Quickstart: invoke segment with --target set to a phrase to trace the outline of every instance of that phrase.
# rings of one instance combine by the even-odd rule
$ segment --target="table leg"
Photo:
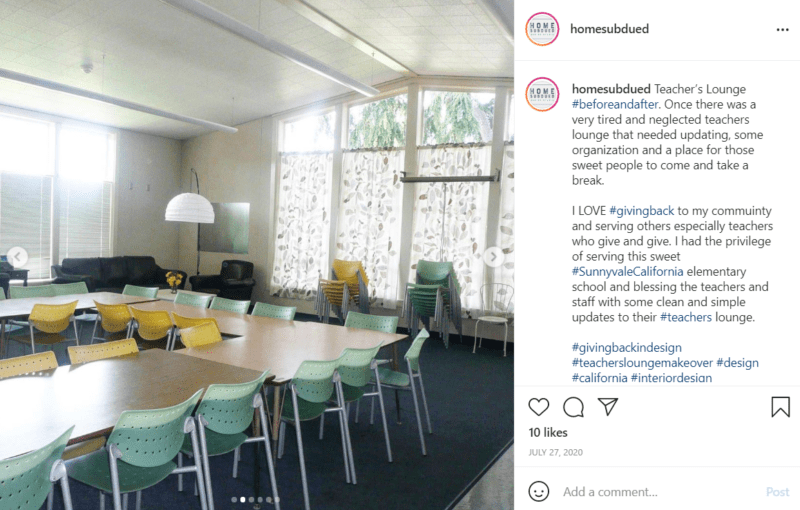
[[[254,495],[255,501],[258,501],[260,492],[260,461],[259,442],[253,442],[254,450]],[[253,421],[253,431],[254,435],[260,435],[260,418],[259,413],[256,413]],[[257,502],[254,506],[260,508],[260,506]]]
[[[281,409],[280,406],[281,389],[282,385],[274,385],[273,410],[272,437],[272,445],[273,459],[277,459],[277,450],[279,433]]]

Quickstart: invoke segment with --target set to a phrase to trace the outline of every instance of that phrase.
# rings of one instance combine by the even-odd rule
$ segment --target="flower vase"
[[[172,287],[171,285],[171,293],[173,294],[177,294],[177,285],[173,285]]]

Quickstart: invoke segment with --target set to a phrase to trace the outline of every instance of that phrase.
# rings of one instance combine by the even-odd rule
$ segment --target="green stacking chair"
[[[203,308],[208,308],[211,300],[214,296],[210,295],[206,296],[201,296],[185,293],[187,292],[178,291],[175,300],[175,304],[179,304]]]
[[[59,437],[49,444],[38,450],[23,455],[0,461],[0,507],[4,510],[38,510],[48,498],[54,483],[59,482],[61,486],[65,510],[72,510],[72,503],[66,467],[61,457],[74,427],[71,427]]]
[[[256,316],[268,317],[277,319],[288,320],[290,321],[294,319],[296,312],[296,307],[281,306],[269,304],[268,303],[256,302],[251,315]]]
[[[172,474],[196,473],[201,509],[208,509],[205,482],[201,467],[201,456],[196,424],[191,415],[204,390],[199,390],[186,401],[164,409],[126,411],[122,413],[108,439],[104,449],[68,462],[68,472],[70,477],[101,491],[101,502],[105,492],[112,495],[115,510],[122,510],[122,494],[137,492],[137,509],[140,505],[142,490],[154,486]],[[188,433],[195,463],[191,466],[178,467],[174,460],[183,447]]]
[[[198,426],[199,438],[209,509],[214,510],[213,494],[208,457],[235,452],[234,467],[239,459],[239,449],[243,443],[263,442],[265,449],[275,509],[280,510],[280,499],[278,495],[271,450],[266,414],[264,410],[264,403],[260,391],[269,373],[269,369],[253,381],[240,384],[217,384],[209,386],[195,413],[195,418]],[[253,421],[254,410],[259,414],[261,422],[261,436],[248,437],[245,433]],[[178,466],[182,466],[182,454],[193,455],[193,450],[190,440],[186,438],[178,458]],[[182,475],[179,475],[179,490],[182,490]]]
[[[431,320],[439,325],[445,346],[449,346],[449,328],[450,318],[445,300],[446,290],[443,286],[434,284],[429,285],[408,283],[406,289],[406,294],[404,304],[404,311],[411,334],[415,337],[419,330],[419,325],[421,321],[425,328],[431,328]]]
[[[39,286],[21,287],[15,286],[9,287],[9,298],[13,299],[24,298],[30,298],[51,297],[55,296],[53,285],[41,285]]]
[[[371,348],[362,349],[348,348],[344,349],[340,361],[338,372],[341,379],[342,390],[345,404],[358,401],[363,397],[378,397],[381,411],[388,461],[393,462],[392,454],[381,386],[378,370],[378,362],[375,358],[383,342]],[[323,439],[324,423],[324,413],[320,420],[320,439]],[[376,389],[371,392],[365,391],[372,385]],[[348,317],[348,322],[351,315],[357,312],[349,312]]]
[[[310,510],[310,505],[300,422],[315,419],[327,412],[336,412],[339,416],[343,453],[347,483],[356,483],[356,474],[353,465],[353,456],[340,379],[336,370],[341,360],[328,361],[304,361],[293,376],[289,390],[291,400],[283,403],[282,409],[278,451],[278,459],[282,458],[284,448],[286,423],[294,424],[296,433],[305,509]],[[335,395],[336,404],[332,405],[328,404]]]
[[[156,299],[159,289],[158,287],[144,287],[126,284],[123,290],[122,294],[130,296],[141,297]]]
[[[216,310],[220,310],[233,312],[243,314],[247,314],[250,305],[250,301],[239,301],[215,296],[211,301],[210,308]]]
[[[460,297],[461,293],[461,288],[457,277],[454,270],[452,262],[437,262],[433,261],[419,260],[416,265],[416,283],[424,285],[439,285],[446,289],[443,296],[445,307],[441,312],[447,315],[449,321],[455,328],[459,335],[463,337],[462,323],[461,316],[462,314]],[[444,336],[447,337],[448,333],[443,330]],[[445,339],[446,345],[449,339]]]
[[[397,372],[380,366],[377,370],[377,375],[373,382],[376,386],[380,384],[385,389],[410,390],[412,394],[416,415],[422,451],[423,455],[427,455],[427,453],[418,401],[415,379],[419,382],[419,392],[421,396],[425,412],[428,429],[428,433],[432,435],[432,430],[419,361],[422,346],[430,334],[423,328],[417,335],[411,346],[405,354],[405,359],[408,369],[408,373]],[[372,411],[370,420],[372,424]]]
[[[395,316],[385,316],[364,314],[359,312],[349,312],[345,323],[345,327],[372,330],[387,333],[395,333],[399,322],[399,317]]]

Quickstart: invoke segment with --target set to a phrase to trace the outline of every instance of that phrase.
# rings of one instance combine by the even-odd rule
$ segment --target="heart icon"
[[[545,398],[537,399],[539,398],[533,398],[528,403],[529,407],[537,416],[541,416],[549,407],[549,401]]]

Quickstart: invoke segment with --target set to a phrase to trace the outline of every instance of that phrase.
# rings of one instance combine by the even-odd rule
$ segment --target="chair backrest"
[[[82,282],[78,282],[66,284],[55,284],[51,285],[52,289],[53,295],[57,296],[75,294],[87,294],[89,291],[87,286],[85,282],[81,281]]]
[[[55,295],[53,290],[52,285],[42,285],[36,286],[23,287],[13,286],[9,288],[9,297],[13,299],[20,298],[52,297]]]
[[[115,333],[126,329],[132,317],[131,313],[127,305],[123,304],[105,304],[94,301],[97,310],[100,317],[101,328],[110,333]]]
[[[137,323],[137,330],[141,338],[148,340],[158,340],[167,336],[173,325],[172,320],[168,312],[163,310],[151,311],[138,309],[129,305],[130,312]]]
[[[361,261],[350,261],[335,259],[332,264],[332,269],[337,280],[342,280],[346,281],[350,290],[351,294],[358,295],[359,287],[358,276],[361,275],[361,278],[365,285],[368,285],[369,281]]]
[[[131,338],[121,340],[82,346],[68,346],[68,352],[71,364],[83,363],[137,353],[139,350],[135,340]]]
[[[432,318],[435,314],[438,295],[442,290],[441,285],[432,285],[414,284],[408,283],[406,292],[416,313],[424,317],[431,316]]]
[[[419,283],[447,285],[447,280],[448,276],[453,270],[452,262],[438,262],[434,261],[418,260],[416,269],[417,275],[423,280]]]
[[[222,262],[221,267],[220,276],[224,279],[241,280],[249,278],[252,278],[254,266],[252,262],[237,260],[226,260]]]
[[[398,325],[399,316],[386,316],[370,315],[352,311],[348,313],[345,323],[345,327],[349,327],[361,329],[366,329],[390,333],[395,333]]]
[[[212,323],[205,323],[184,329],[180,329],[180,340],[188,348],[198,347],[215,343],[222,341],[222,337],[216,322]]]
[[[156,299],[159,288],[157,287],[144,287],[126,284],[123,290],[122,294],[132,296],[139,297],[143,297]]]
[[[295,387],[298,397],[310,402],[319,403],[327,402],[333,394],[334,390],[333,376],[339,364],[339,359],[330,361],[317,361],[307,360],[302,363],[292,378],[292,383]]]
[[[422,347],[425,341],[430,336],[427,330],[423,328],[418,334],[405,354],[405,358],[413,370],[418,371],[419,369],[419,359]]]
[[[176,313],[172,311],[172,316],[175,326],[179,329],[185,329],[193,327],[201,324],[210,323],[217,325],[217,320],[213,317],[186,317]]]
[[[70,319],[73,315],[79,301],[72,301],[74,302],[63,304],[35,304],[28,319],[31,325],[37,329],[46,333],[59,333],[67,329],[70,323]]]
[[[35,451],[23,455],[0,461],[0,501],[3,509],[26,510],[37,510],[42,507],[52,486],[50,476],[54,463],[60,459],[73,430],[74,425],[49,444]]]
[[[215,432],[228,435],[241,433],[249,427],[253,419],[253,398],[260,390],[270,371],[268,369],[256,379],[250,382],[238,384],[215,384],[208,387],[195,415],[202,415],[208,422],[207,428]]]
[[[184,430],[185,419],[190,415],[203,393],[202,388],[187,400],[174,406],[161,409],[126,411],[122,413],[108,439],[107,444],[116,444],[122,454],[121,460],[128,464],[139,467],[154,467],[166,464],[175,458],[183,445],[185,435]]]
[[[0,379],[3,379],[25,374],[32,374],[48,370],[57,368],[58,364],[53,350],[40,353],[0,360]]]
[[[203,308],[208,308],[209,304],[214,296],[210,295],[206,296],[195,295],[186,293],[179,290],[175,299],[175,304],[179,304],[198,307]]]
[[[502,317],[508,317],[511,312],[511,308],[514,292],[513,286],[506,284],[494,283],[483,285],[480,290],[481,305],[484,314]]]
[[[246,314],[250,305],[250,301],[240,301],[214,296],[209,307],[215,310],[221,310],[244,314]]]
[[[362,349],[350,348],[345,348],[340,358],[340,363],[338,369],[342,382],[350,386],[358,387],[362,387],[370,383],[372,375],[371,364],[378,352],[382,344],[382,342],[371,348]]]
[[[295,316],[297,308],[295,307],[273,305],[271,304],[260,302],[256,302],[251,315],[292,321]]]

